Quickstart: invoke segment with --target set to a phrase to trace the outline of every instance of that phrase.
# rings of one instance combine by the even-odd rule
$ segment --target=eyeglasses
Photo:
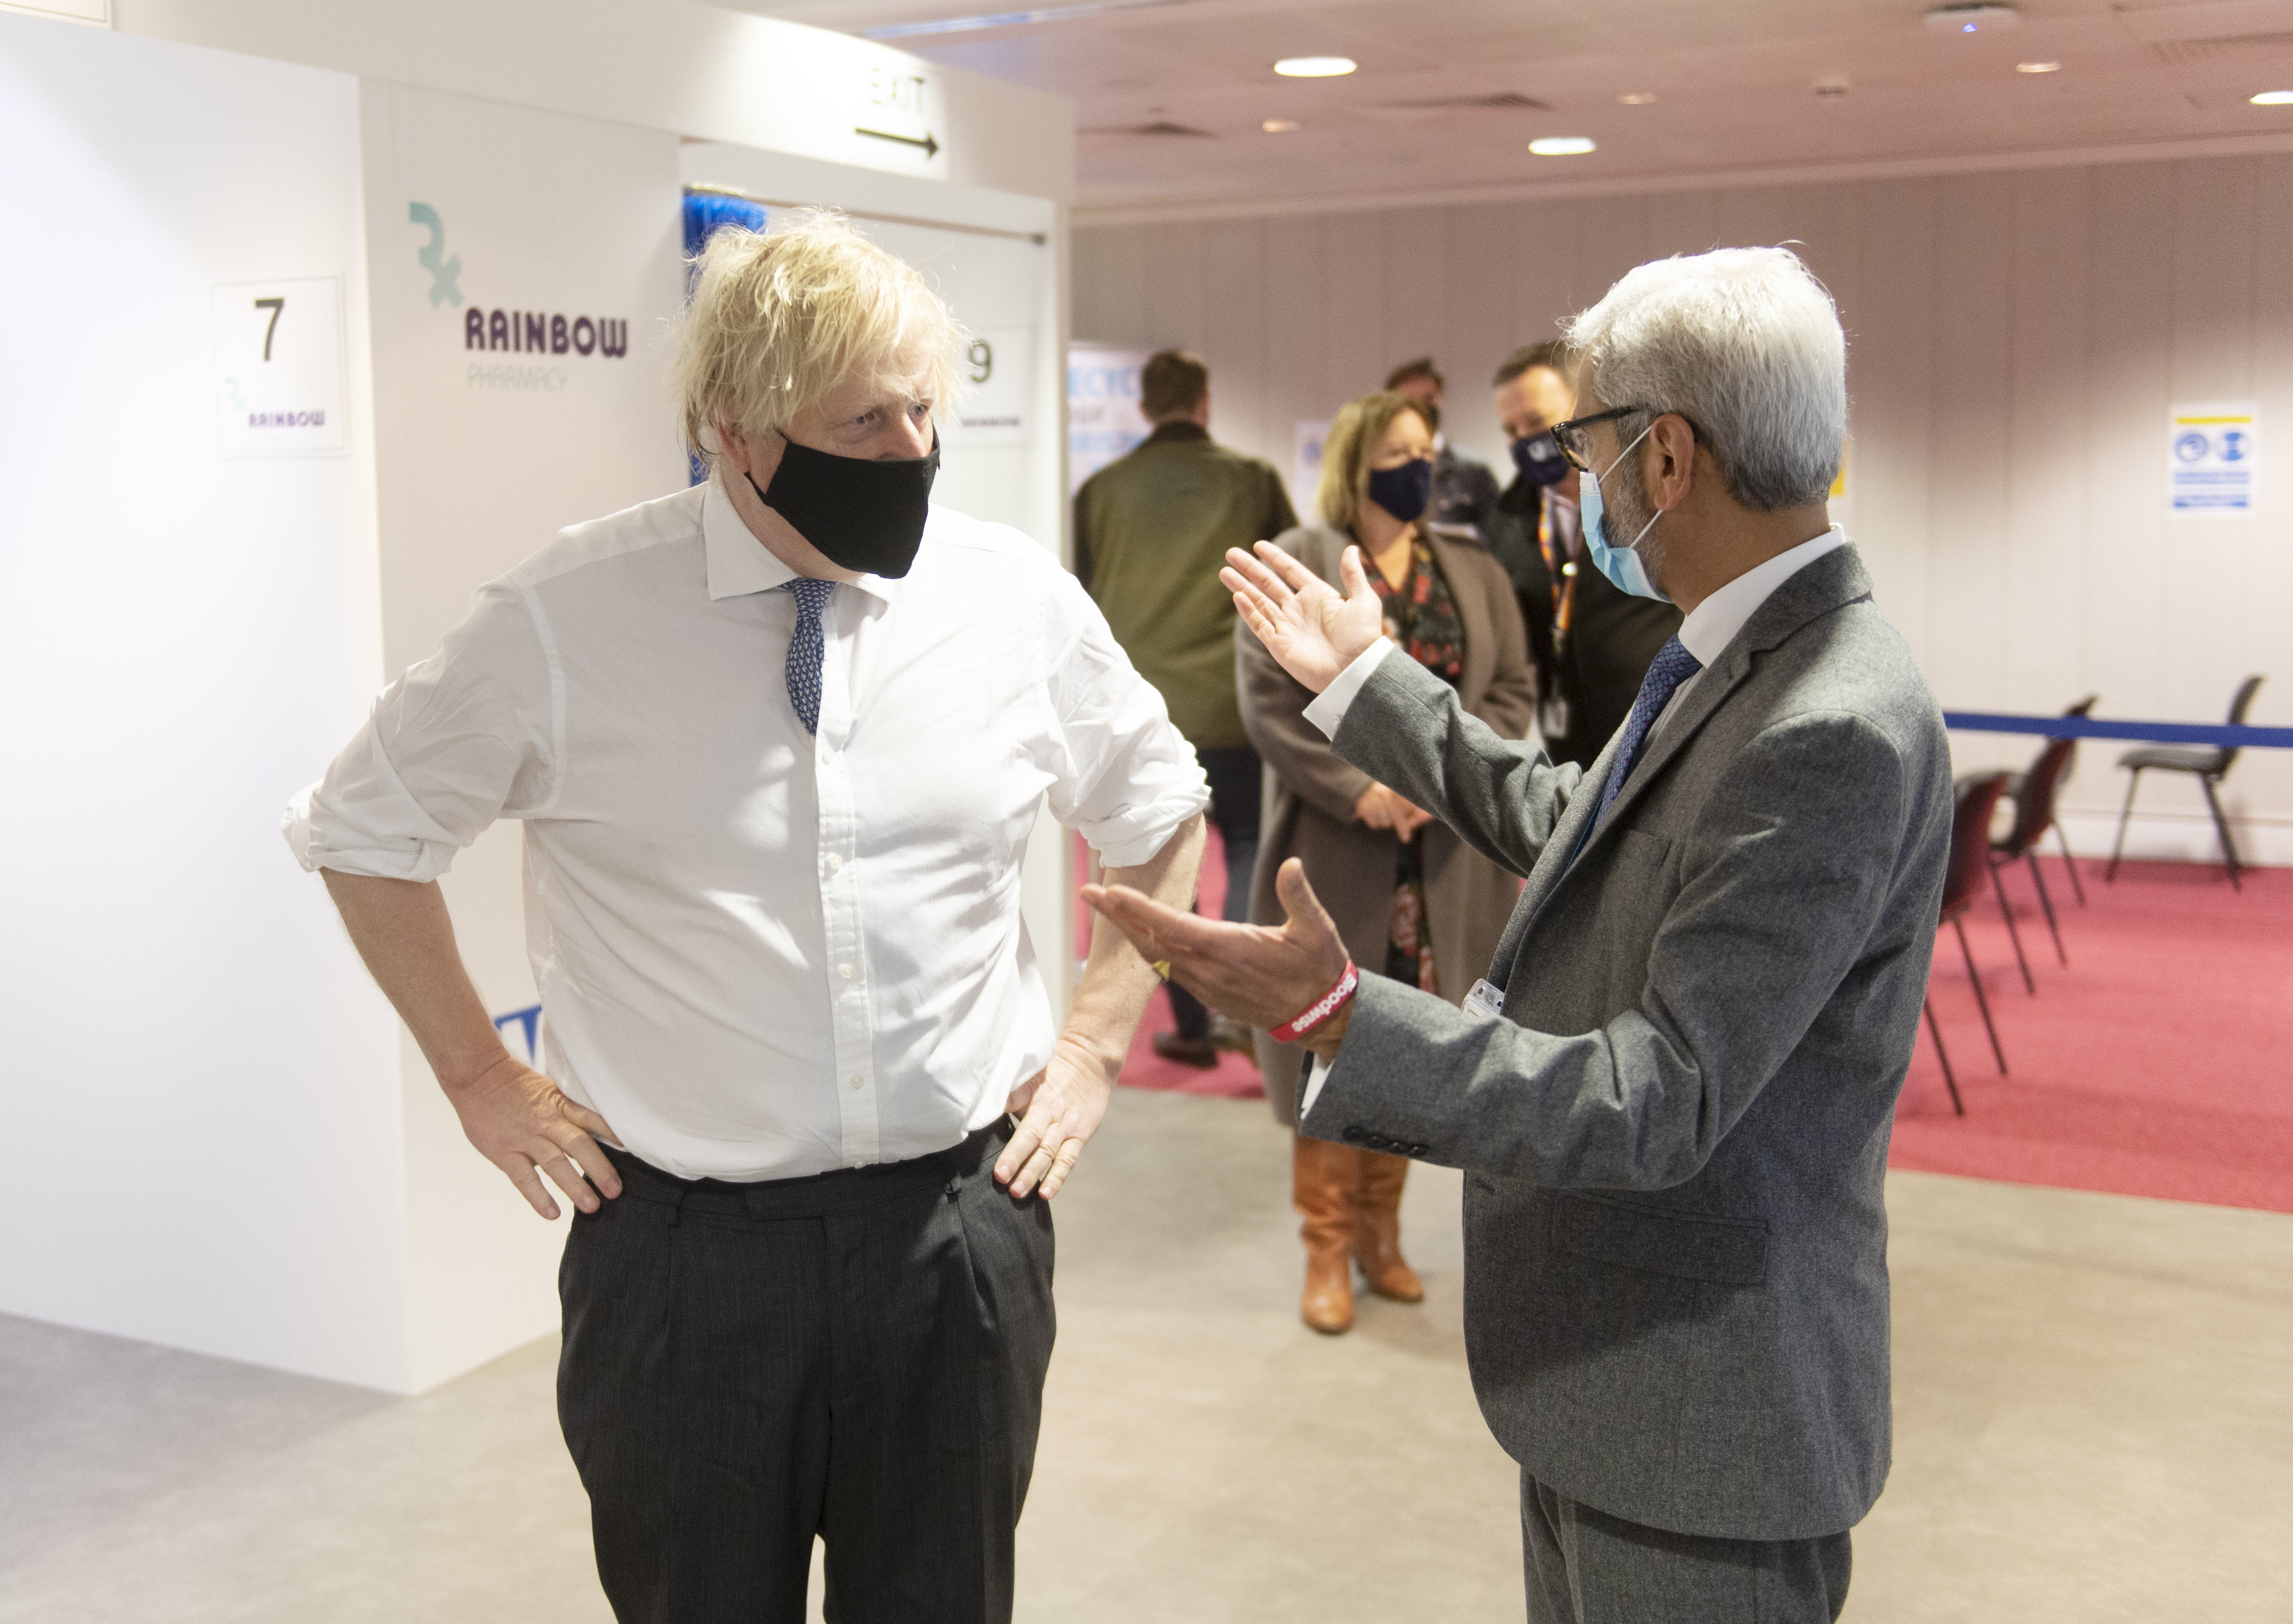
[[[1704,438],[1699,426],[1683,412],[1665,411],[1641,404],[1616,408],[1554,425],[1550,431],[1567,461],[1580,471],[1592,474],[1589,442],[1583,431],[1591,426],[1639,413],[1655,413],[1658,416],[1674,416],[1688,424],[1693,437],[1700,443]]]
[[[1550,431],[1567,461],[1580,471],[1592,473],[1589,442],[1583,432],[1590,426],[1650,410],[1642,406],[1630,405],[1612,409],[1554,425]]]

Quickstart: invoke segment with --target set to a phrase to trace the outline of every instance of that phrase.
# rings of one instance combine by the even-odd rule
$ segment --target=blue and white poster
[[[1068,473],[1071,493],[1097,470],[1128,452],[1146,438],[1151,428],[1140,412],[1140,373],[1152,351],[1114,347],[1081,342],[1070,345],[1068,354]]]
[[[2181,403],[2171,407],[2168,432],[2168,516],[2192,518],[2246,518],[2255,512],[2257,438],[2257,407],[2250,402]]]

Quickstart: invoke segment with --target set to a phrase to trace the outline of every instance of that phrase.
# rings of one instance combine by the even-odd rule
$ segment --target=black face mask
[[[908,574],[920,545],[928,516],[929,495],[940,461],[936,433],[931,452],[922,459],[884,460],[835,456],[785,440],[782,459],[768,487],[758,488],[752,475],[745,475],[761,500],[780,514],[807,542],[839,568],[895,579]]]
[[[1536,486],[1551,486],[1564,480],[1570,468],[1556,441],[1549,430],[1524,438],[1510,441],[1511,456],[1517,470],[1525,480]]]

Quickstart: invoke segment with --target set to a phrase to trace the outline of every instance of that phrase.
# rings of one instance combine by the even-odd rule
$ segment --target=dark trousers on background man
[[[825,1542],[826,1618],[839,1624],[1001,1624],[1012,1612],[1014,1532],[1030,1477],[1053,1333],[1051,1218],[1041,1199],[1013,1200],[992,1179],[993,1160],[1010,1136],[1007,1121],[931,1157],[753,1184],[677,1179],[624,1152],[610,1151],[626,1190],[595,1215],[576,1214],[560,1272],[565,1331],[557,1385],[562,1426],[592,1506],[596,1555],[604,1590],[621,1624],[802,1624],[814,1535]]]
[[[1261,802],[1261,759],[1254,748],[1246,745],[1199,750],[1195,752],[1208,779],[1212,799],[1208,816],[1219,832],[1224,851],[1227,884],[1221,917],[1228,922],[1246,922],[1254,861],[1260,840]],[[1179,1035],[1193,1040],[1208,1037],[1211,1014],[1203,1003],[1173,981],[1166,987]]]

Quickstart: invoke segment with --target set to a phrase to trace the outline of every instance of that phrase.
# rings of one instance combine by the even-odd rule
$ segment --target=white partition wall
[[[1058,175],[1072,122],[1062,103],[1019,94],[1001,125],[978,82],[934,70],[923,110],[964,137],[916,174],[690,142],[670,128],[405,83],[358,57],[383,37],[311,20],[276,37],[367,77],[0,13],[0,284],[19,317],[0,328],[0,652],[13,766],[0,832],[19,869],[0,947],[0,1132],[14,1154],[0,1188],[0,1309],[397,1391],[419,1391],[553,1328],[561,1235],[468,1147],[420,1056],[358,965],[316,878],[299,873],[277,831],[282,804],[350,738],[382,685],[433,649],[474,589],[573,524],[684,487],[688,477],[664,383],[668,328],[682,305],[681,186],[703,157],[716,179],[906,220],[863,223],[940,282],[998,359],[976,422],[951,426],[941,497],[1061,545],[1061,221],[1056,202],[964,182],[966,174]],[[488,1007],[505,1015],[531,1004],[515,825],[500,825],[462,856],[444,882],[464,954]],[[911,58],[786,24],[681,15],[680,28],[738,43],[748,67],[828,87]],[[601,9],[580,49],[628,68],[645,95],[601,98],[622,115],[676,104],[660,30],[636,7]],[[1039,952],[1056,967],[1072,959],[1063,854],[1047,823],[1030,857],[1025,910]],[[153,32],[213,36],[283,12],[226,4],[138,12]],[[801,137],[739,111],[710,61],[691,62],[693,119]],[[560,53],[539,102],[574,102],[582,77]]]
[[[0,835],[12,871],[0,946],[1,1310],[389,1387],[406,1385],[407,1282],[396,1024],[279,839],[280,805],[359,722],[381,672],[356,82],[346,76],[116,37],[62,23],[0,14],[0,301],[12,315],[0,329],[0,667],[9,754]],[[263,363],[240,369],[239,318],[279,296],[278,365],[328,281],[338,290],[333,345],[344,450],[226,456]]]

